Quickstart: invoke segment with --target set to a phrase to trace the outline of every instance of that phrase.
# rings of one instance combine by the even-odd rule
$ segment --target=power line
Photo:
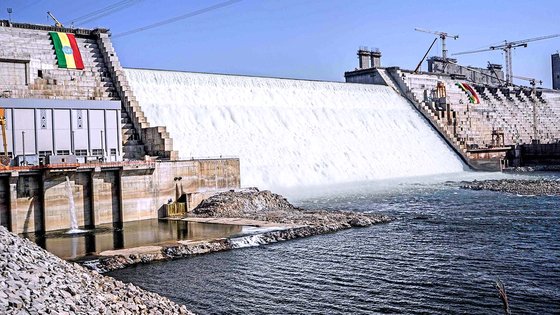
[[[122,3],[127,3],[131,1],[132,0],[124,0],[110,5],[106,7],[93,11],[79,17],[72,19],[71,18],[71,22],[77,22],[83,19],[89,18],[95,15],[111,9],[118,6],[124,4]]]
[[[108,12],[103,13],[91,18],[81,22],[77,25],[82,25],[84,24],[98,19],[116,12],[127,8],[143,0],[138,0],[136,1],[132,1],[132,2],[115,9]]]
[[[35,1],[34,1],[30,3],[19,9],[20,12],[22,12],[39,3],[40,2],[44,0],[37,0]]]
[[[161,26],[172,23],[206,13],[215,10],[232,5],[243,0],[230,0],[218,4],[201,9],[172,18],[158,22],[142,27],[114,35],[113,38],[122,37],[126,36]]]
[[[82,25],[88,22],[90,22],[124,9],[133,5],[143,0],[123,0],[108,6],[91,12],[76,18],[75,18],[70,21],[73,23],[80,22],[75,25]]]

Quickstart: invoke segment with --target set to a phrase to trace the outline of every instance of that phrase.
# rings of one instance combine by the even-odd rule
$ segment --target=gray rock
[[[43,250],[30,241],[19,237],[7,231],[4,227],[0,226],[0,285],[0,314],[7,314],[104,314],[122,312],[126,314],[145,313],[155,306],[171,314],[179,314],[184,313],[185,307],[172,302],[168,299],[131,285],[126,285],[112,278],[103,276],[77,265],[66,262]]]

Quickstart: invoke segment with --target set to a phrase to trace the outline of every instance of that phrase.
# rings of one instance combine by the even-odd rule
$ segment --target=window
[[[38,76],[39,78],[43,78],[43,71],[42,70],[38,70]]]
[[[70,155],[70,151],[68,150],[57,150],[57,155]]]
[[[116,149],[115,148],[111,148],[110,150],[110,154],[112,155],[116,155],[117,153]]]
[[[75,155],[78,156],[87,156],[88,154],[87,150],[83,149],[78,149],[80,150],[75,150]]]
[[[52,151],[39,151],[39,156],[44,157],[52,155]]]
[[[101,149],[93,149],[92,151],[92,155],[95,156],[103,156],[103,150]]]

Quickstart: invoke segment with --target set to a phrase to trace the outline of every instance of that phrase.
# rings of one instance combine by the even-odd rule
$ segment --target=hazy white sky
[[[448,47],[451,53],[467,50],[484,48],[504,40],[518,40],[560,33],[559,13],[560,1],[479,0],[463,1],[443,1],[305,0],[243,0],[238,3],[156,28],[113,39],[123,66],[153,68],[342,81],[344,72],[357,66],[356,50],[360,46],[379,47],[383,53],[382,62],[384,66],[396,65],[413,70],[432,40],[432,35],[414,31],[415,27],[444,31],[461,36],[457,41],[449,40]],[[0,18],[8,18],[6,7],[12,7],[12,21],[51,24],[51,20],[47,18],[46,11],[50,11],[65,24],[92,12],[112,5],[127,4],[126,8],[85,23],[79,26],[90,28],[99,26],[111,29],[113,35],[225,2],[227,0],[194,0],[190,1],[170,0],[85,1],[69,0],[0,0]],[[542,79],[546,88],[551,84],[551,54],[560,49],[560,36],[558,38],[535,42],[514,51],[513,64],[514,74]],[[462,65],[485,66],[488,61],[503,64],[502,52],[494,51],[458,57]],[[441,53],[439,42],[430,55]]]

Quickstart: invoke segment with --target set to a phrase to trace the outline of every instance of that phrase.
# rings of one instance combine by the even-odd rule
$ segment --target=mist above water
[[[404,98],[388,87],[368,85],[208,74],[150,70],[126,69],[126,73],[136,97],[152,126],[165,125],[170,133],[181,158],[213,156],[238,156],[241,161],[242,186],[256,186],[267,189],[277,189],[338,183],[455,173],[463,171],[463,164],[436,133]]]

